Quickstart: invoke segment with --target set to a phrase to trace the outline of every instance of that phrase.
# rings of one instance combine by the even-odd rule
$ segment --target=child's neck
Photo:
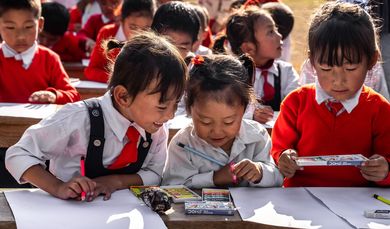
[[[274,59],[265,59],[263,60],[257,61],[256,63],[256,67],[262,69],[267,69],[271,67],[273,65]]]

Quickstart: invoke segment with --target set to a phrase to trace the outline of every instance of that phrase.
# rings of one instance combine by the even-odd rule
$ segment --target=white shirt
[[[122,42],[122,41],[126,41],[127,39],[124,33],[123,29],[123,25],[121,23],[120,25],[117,32],[115,36],[115,39]]]
[[[385,77],[384,71],[382,66],[380,63],[376,63],[372,69],[367,72],[366,77],[364,83],[364,85],[370,87],[383,96],[389,101],[390,101],[390,96],[386,82]],[[300,78],[299,80],[301,85],[309,84],[315,82],[317,77],[317,74],[314,68],[311,64],[309,59],[308,59],[302,64]]]
[[[25,51],[21,53],[19,53],[14,50],[3,41],[1,45],[1,48],[3,52],[5,58],[14,58],[17,60],[21,60],[23,63],[23,67],[24,69],[28,69],[31,64],[34,57],[35,53],[37,49],[37,42],[35,41],[33,45],[28,49]]]
[[[51,159],[50,166],[50,171],[59,179],[65,182],[80,174],[80,157],[86,155],[89,139],[90,123],[88,111],[84,103],[82,101],[66,105],[55,114],[28,128],[21,138],[18,143],[8,149],[6,155],[6,167],[18,182],[24,182],[21,177],[24,172],[33,165],[40,164],[44,166],[45,160]],[[107,167],[114,162],[124,146],[128,142],[127,137],[125,137],[128,127],[133,124],[145,140],[145,130],[136,124],[132,123],[120,114],[113,106],[109,91],[104,96],[97,98],[102,108],[105,128],[105,142],[103,154],[103,165]],[[152,134],[152,143],[148,154],[140,170],[137,174],[142,178],[144,185],[159,185],[166,159],[168,132],[166,127],[159,129],[156,133]]]
[[[282,100],[292,91],[299,87],[299,78],[297,73],[293,67],[290,63],[279,60],[275,60],[272,66],[268,69],[267,82],[274,86],[274,79],[275,75],[280,75],[281,90],[281,96]],[[255,80],[253,84],[255,94],[257,98],[262,98],[264,95],[263,89],[264,81],[264,77],[261,76],[261,69],[257,68],[256,67]],[[280,73],[278,73],[278,64],[280,68]]]
[[[250,183],[244,180],[238,185],[243,186],[256,186],[260,187],[281,186],[283,179],[270,154],[271,144],[271,139],[265,128],[255,121],[243,119],[240,130],[233,143],[230,155],[226,153],[220,148],[215,148],[202,139],[197,136],[192,123],[178,132],[172,139],[168,148],[168,160],[164,172],[162,185],[174,185],[183,184],[191,188],[214,187],[213,177],[214,171],[219,170],[221,166],[188,152],[176,144],[180,142],[188,146],[196,149],[221,162],[227,164],[232,161],[237,163],[244,159],[248,159],[258,163],[262,167],[263,175],[262,179],[258,184]]]

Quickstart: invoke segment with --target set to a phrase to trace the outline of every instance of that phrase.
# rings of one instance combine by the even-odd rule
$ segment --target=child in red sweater
[[[286,97],[281,106],[281,110],[272,132],[272,155],[277,163],[280,170],[285,177],[284,186],[368,186],[375,185],[390,186],[389,166],[390,156],[390,105],[385,98],[371,89],[363,85],[367,71],[373,67],[378,60],[379,54],[376,37],[376,30],[370,15],[359,6],[348,3],[328,2],[317,10],[310,25],[309,34],[309,58],[318,75],[317,83],[297,89]],[[357,167],[348,166],[328,167],[300,167],[295,163],[296,156],[307,156],[349,154],[361,153],[369,159]]]
[[[114,38],[120,41],[124,41],[130,38],[138,30],[144,30],[150,27],[152,23],[153,16],[156,9],[156,5],[154,0],[125,0],[122,6],[121,13],[121,24],[113,24],[104,26],[100,31],[96,41],[96,45],[92,52],[89,65],[84,72],[85,77],[89,80],[107,83],[108,79],[109,73],[109,65],[110,61],[115,59],[119,52],[119,49],[114,49],[107,53],[105,53],[102,47],[102,42],[110,38]]]
[[[70,83],[69,78],[64,69],[57,54],[46,48],[39,46],[36,42],[38,31],[41,31],[43,27],[43,19],[41,16],[41,5],[39,0],[2,0],[0,3],[0,33],[3,40],[0,49],[0,102],[10,102],[25,103],[29,102],[38,103],[51,103],[64,104],[70,102],[78,101],[80,97],[77,91]]]

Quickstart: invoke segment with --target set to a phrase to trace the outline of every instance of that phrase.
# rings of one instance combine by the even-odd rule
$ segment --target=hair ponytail
[[[246,54],[243,54],[238,57],[240,58],[238,58],[246,70],[248,74],[248,77],[246,81],[249,85],[254,86],[252,85],[254,80],[253,80],[255,76],[254,77],[255,71],[255,65],[253,60],[250,56]]]
[[[103,47],[107,47],[105,48],[106,52],[107,52],[113,49],[118,48],[122,48],[125,44],[125,42],[121,42],[117,40],[111,39],[109,40],[107,40],[103,42]]]

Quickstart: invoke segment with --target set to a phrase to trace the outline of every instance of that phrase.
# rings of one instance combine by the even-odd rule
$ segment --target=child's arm
[[[22,179],[26,181],[31,183],[37,187],[60,199],[81,199],[81,192],[86,192],[86,200],[89,201],[93,200],[92,196],[99,194],[95,191],[96,184],[97,183],[86,177],[81,177],[81,176],[73,178],[69,182],[64,182],[58,179],[50,173],[45,170],[41,165],[34,165],[26,170],[22,175]]]
[[[234,167],[234,173],[240,181],[240,179],[242,179],[246,180],[249,182],[256,184],[260,182],[262,180],[263,176],[263,171],[261,165],[252,161],[248,159],[244,159],[237,163]]]

